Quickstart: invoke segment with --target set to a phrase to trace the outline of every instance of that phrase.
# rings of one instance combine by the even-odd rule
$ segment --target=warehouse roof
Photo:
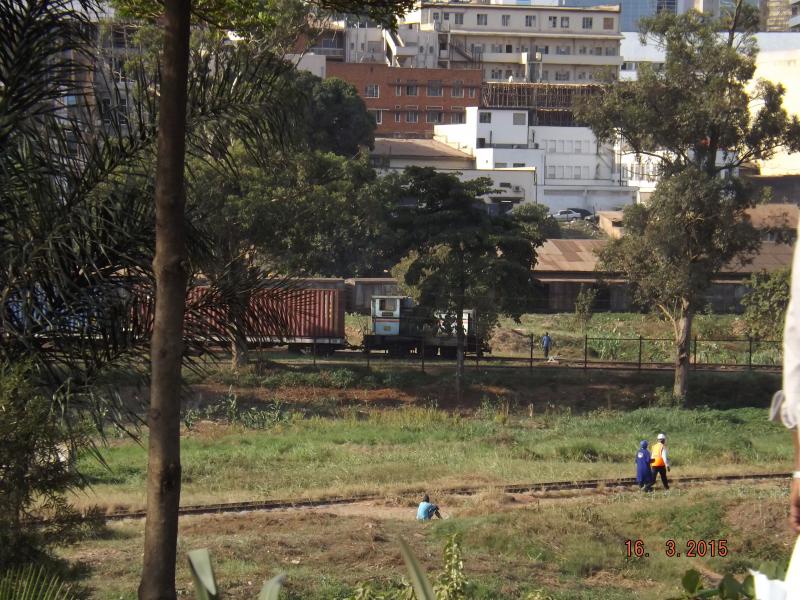
[[[542,280],[546,279],[550,280],[558,274],[587,275],[594,272],[598,262],[597,253],[607,244],[606,240],[578,239],[552,239],[546,241],[542,247],[537,250],[537,264],[534,270],[536,275]],[[763,270],[770,271],[791,266],[793,255],[793,246],[787,244],[764,241],[760,251],[749,264],[743,265],[737,261],[731,263],[721,272],[730,275],[746,275]]]

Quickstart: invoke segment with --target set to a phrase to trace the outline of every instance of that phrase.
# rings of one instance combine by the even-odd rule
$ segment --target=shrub
[[[74,515],[63,497],[66,491],[83,486],[83,480],[73,468],[70,459],[76,448],[88,446],[88,439],[80,427],[67,428],[60,413],[51,402],[32,386],[28,369],[17,366],[0,365],[0,493],[0,565],[9,566],[26,563],[37,558],[49,543],[62,540],[70,531],[78,526],[65,518]],[[43,514],[68,524],[38,527],[30,522]]]

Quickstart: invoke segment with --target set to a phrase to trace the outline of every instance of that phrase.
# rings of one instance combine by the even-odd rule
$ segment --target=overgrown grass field
[[[253,599],[262,581],[280,572],[288,575],[285,600],[331,600],[349,597],[359,582],[369,582],[379,590],[396,585],[405,574],[397,543],[399,536],[407,540],[424,567],[432,576],[441,569],[443,544],[452,534],[460,534],[464,550],[464,568],[473,590],[472,598],[536,600],[616,600],[665,598],[680,596],[680,578],[687,569],[697,569],[711,582],[727,571],[742,576],[747,567],[758,567],[762,561],[787,562],[793,538],[786,525],[787,502],[786,483],[755,486],[695,487],[651,494],[617,493],[587,497],[544,500],[513,498],[492,492],[474,497],[437,498],[450,518],[421,525],[413,520],[414,499],[395,501],[388,507],[361,507],[360,513],[331,510],[190,517],[181,520],[179,537],[178,594],[190,595],[192,591],[185,555],[189,549],[208,547],[226,599]],[[115,523],[94,539],[60,550],[61,556],[80,566],[90,597],[101,599],[134,599],[141,567],[142,525],[139,521]],[[726,541],[727,557],[686,557],[687,540]],[[647,557],[627,557],[626,540],[642,540]],[[673,540],[681,557],[667,557],[667,540]]]
[[[273,406],[264,409],[270,417],[255,422],[252,409],[243,409],[240,417],[220,421],[200,420],[184,431],[182,443],[183,488],[182,501],[186,504],[274,498],[312,498],[368,492],[389,495],[409,490],[432,490],[467,484],[495,485],[526,482],[632,476],[634,455],[640,439],[653,440],[659,431],[668,432],[675,476],[705,474],[790,470],[790,439],[782,427],[766,421],[764,410],[755,408],[686,410],[659,408],[643,408],[625,412],[604,409],[579,415],[551,406],[530,415],[513,410],[506,401],[487,399],[469,415],[430,406],[405,406],[395,409],[348,406],[334,410],[333,416],[319,416]],[[99,504],[108,509],[144,506],[146,448],[123,438],[102,451],[105,467],[89,455],[81,460],[80,467],[92,483],[92,489],[75,498],[79,505]],[[247,419],[259,428],[249,429]]]

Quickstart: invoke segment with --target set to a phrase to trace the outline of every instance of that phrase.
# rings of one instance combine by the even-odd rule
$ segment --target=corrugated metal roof
[[[593,273],[598,263],[597,253],[607,244],[606,240],[574,239],[561,240],[555,239],[546,241],[542,247],[537,250],[537,264],[534,271],[537,275],[552,277],[560,273]],[[793,255],[793,246],[774,242],[763,242],[760,251],[749,264],[744,265],[736,261],[723,268],[721,274],[748,274],[763,270],[772,271],[785,267],[791,267]]]

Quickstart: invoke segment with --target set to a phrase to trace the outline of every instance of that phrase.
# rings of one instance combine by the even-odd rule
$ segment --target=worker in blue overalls
[[[640,442],[640,447],[637,453],[635,462],[636,466],[636,479],[637,483],[643,491],[648,492],[652,491],[652,487],[654,482],[654,477],[651,468],[651,455],[648,447],[648,443],[645,439]]]

